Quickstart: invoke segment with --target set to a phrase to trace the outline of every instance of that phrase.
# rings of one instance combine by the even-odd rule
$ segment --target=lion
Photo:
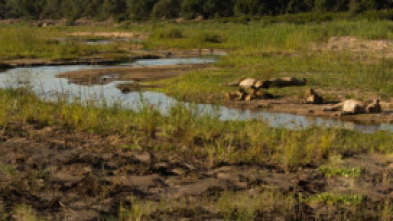
[[[244,89],[241,88],[235,92],[229,92],[225,94],[225,96],[226,100],[233,101],[241,101],[245,100],[245,99],[247,95],[247,94]]]
[[[382,111],[379,100],[374,101],[369,104],[366,103],[358,100],[354,100],[350,99],[352,100],[346,100],[338,104],[331,106],[333,107],[324,108],[323,111],[340,111],[341,109],[341,115],[366,114],[364,113],[381,113]]]
[[[311,88],[307,88],[305,94],[306,103],[309,104],[322,104],[324,102],[323,98],[319,95],[318,94],[316,91]]]

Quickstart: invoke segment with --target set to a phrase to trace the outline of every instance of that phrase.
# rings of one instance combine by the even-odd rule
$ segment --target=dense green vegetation
[[[117,20],[132,19],[145,19],[151,17],[164,18],[174,18],[178,17],[193,18],[200,16],[207,18],[212,18],[234,16],[257,16],[276,15],[289,13],[310,12],[330,12],[349,11],[356,13],[372,10],[391,9],[393,6],[393,2],[389,0],[281,0],[176,0],[70,0],[38,0],[34,1],[24,0],[0,0],[0,18],[20,18],[20,17],[37,19],[48,18],[56,19],[65,18],[72,20],[82,17],[87,17],[99,19],[104,19],[112,17]]]

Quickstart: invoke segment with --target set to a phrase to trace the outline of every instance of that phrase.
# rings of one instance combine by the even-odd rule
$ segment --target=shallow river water
[[[125,82],[115,81],[105,85],[85,86],[69,84],[67,79],[61,78],[56,78],[56,75],[64,72],[99,68],[105,68],[106,66],[71,65],[67,66],[53,66],[31,67],[16,68],[7,70],[0,73],[0,87],[4,88],[29,86],[41,99],[54,100],[60,95],[68,95],[81,101],[95,101],[99,106],[104,100],[106,104],[111,105],[120,103],[122,107],[135,110],[139,110],[142,105],[142,99],[145,104],[153,105],[157,108],[164,114],[168,113],[170,108],[179,103],[178,101],[159,92],[135,92],[124,94],[116,87],[117,84]],[[203,114],[209,114],[217,116],[222,120],[263,120],[268,123],[271,127],[282,127],[290,129],[294,129],[307,128],[313,126],[342,128],[359,131],[365,133],[371,133],[380,130],[385,130],[393,132],[393,124],[366,125],[352,122],[309,117],[299,115],[261,111],[243,110],[221,106],[206,104],[192,104],[181,102],[198,113]],[[190,59],[171,59],[141,60],[131,63],[122,64],[121,66],[144,66],[163,65],[191,64],[210,63],[216,61],[213,59],[208,59],[192,58]]]

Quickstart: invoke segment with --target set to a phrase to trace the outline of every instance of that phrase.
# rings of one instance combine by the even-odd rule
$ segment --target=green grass
[[[144,220],[155,211],[156,211],[159,206],[156,202],[152,201],[150,201],[142,200],[136,197],[132,196],[131,195],[130,200],[132,206],[131,208],[127,208],[122,205],[120,205],[118,217],[118,220],[125,221],[139,221]]]
[[[374,134],[362,134],[351,131],[336,129],[313,128],[293,131],[285,129],[277,129],[269,128],[267,124],[261,121],[251,121],[247,122],[235,121],[224,122],[219,120],[217,116],[211,116],[201,115],[192,111],[180,104],[172,108],[168,116],[163,116],[153,108],[146,105],[141,108],[140,112],[121,110],[118,105],[100,108],[92,105],[83,105],[76,103],[68,104],[62,99],[55,103],[50,103],[40,100],[25,90],[0,90],[0,126],[4,130],[16,122],[37,122],[44,126],[58,125],[67,130],[80,131],[97,134],[116,134],[128,137],[131,141],[130,146],[144,146],[139,144],[147,140],[161,140],[155,148],[171,150],[183,154],[191,153],[197,158],[206,159],[214,165],[225,163],[236,164],[240,163],[251,164],[257,164],[274,163],[286,170],[292,170],[310,164],[322,164],[330,155],[348,155],[372,152],[383,153],[393,153],[392,145],[393,137],[389,132],[381,131]],[[187,145],[188,149],[180,148],[173,144],[174,139],[179,146]]]
[[[318,168],[318,171],[322,174],[328,177],[335,176],[354,177],[358,177],[361,175],[362,171],[362,169],[360,168],[337,168],[325,166],[322,166]]]
[[[233,192],[223,192],[217,201],[217,203],[221,216],[226,220],[235,220],[242,221],[253,220],[256,218],[260,218],[261,215],[270,216],[266,214],[272,215],[276,213],[281,216],[293,217],[294,213],[291,212],[296,203],[296,200],[293,194],[284,195],[276,191],[265,191],[252,197],[246,194],[237,193]]]
[[[64,37],[73,32],[136,32],[151,35],[146,41],[139,43],[150,49],[177,48],[189,49],[206,48],[217,48],[229,50],[229,55],[221,58],[217,65],[219,69],[195,71],[188,76],[162,81],[163,84],[170,85],[164,91],[177,98],[193,101],[205,100],[205,98],[214,95],[210,102],[220,103],[220,99],[229,89],[221,84],[235,80],[242,77],[253,77],[266,78],[284,76],[304,77],[308,78],[311,87],[334,90],[339,89],[354,90],[360,88],[365,91],[381,95],[389,95],[393,94],[392,79],[393,62],[390,58],[383,58],[378,54],[366,53],[367,57],[358,57],[359,53],[330,51],[320,52],[312,50],[312,44],[324,44],[333,36],[350,36],[368,40],[393,38],[393,23],[389,21],[347,20],[336,20],[319,23],[298,24],[294,23],[269,23],[262,21],[254,21],[246,24],[238,23],[222,23],[213,21],[199,22],[190,21],[178,24],[168,22],[134,23],[124,24],[120,26],[76,27],[58,27],[36,28],[25,25],[0,25],[0,59],[33,58],[60,59],[68,59],[100,55],[108,57],[124,57],[131,53],[121,48],[131,43],[124,42],[107,45],[94,46],[82,44],[77,41],[73,43],[61,44],[50,39],[58,37]],[[282,94],[303,94],[297,89],[283,89]],[[91,38],[87,36],[78,40]]]
[[[13,218],[16,220],[31,221],[40,221],[44,219],[41,219],[37,218],[36,213],[30,206],[22,205],[19,206],[14,209],[14,211],[12,217]]]
[[[161,82],[170,86],[163,90],[176,98],[192,101],[206,100],[206,97],[223,98],[224,93],[231,89],[222,85],[244,77],[255,77],[264,79],[283,76],[300,77],[306,77],[309,81],[309,86],[317,88],[334,90],[339,89],[344,89],[348,91],[359,89],[363,91],[381,95],[389,95],[393,94],[392,82],[393,64],[392,59],[383,57],[380,52],[376,54],[366,52],[365,57],[359,57],[357,52],[343,51],[327,51],[319,52],[312,49],[312,44],[324,44],[333,36],[352,36],[364,40],[382,39],[391,40],[393,36],[393,23],[388,21],[370,22],[365,20],[355,21],[337,21],[318,24],[267,24],[254,22],[247,25],[226,23],[222,24],[212,23],[190,24],[179,24],[178,27],[182,29],[185,37],[179,40],[149,39],[146,43],[148,47],[181,48],[223,48],[229,50],[229,56],[221,57],[217,65],[220,69],[203,70],[189,73],[189,75]],[[204,41],[197,41],[199,33],[209,33],[223,39],[218,43],[211,43]],[[284,94],[303,94],[298,88],[279,90]],[[212,99],[208,102],[220,103],[220,99]]]
[[[45,29],[31,28],[24,26],[0,26],[0,42],[11,42],[0,46],[12,56],[52,57],[51,58],[84,57],[98,52],[104,48],[91,48],[86,46],[49,44],[46,38],[59,37],[68,32],[91,31],[91,32],[114,31],[152,33],[144,44],[148,48],[203,48],[207,47],[229,49],[229,56],[221,57],[214,69],[194,71],[176,78],[160,81],[167,88],[159,89],[183,101],[221,103],[224,93],[232,89],[223,85],[242,77],[270,78],[282,76],[307,77],[312,88],[333,90],[342,89],[350,91],[345,95],[360,98],[352,90],[359,89],[363,92],[370,92],[389,96],[393,93],[392,82],[393,60],[379,58],[371,61],[356,58],[356,53],[344,52],[318,52],[311,50],[311,43],[323,43],[333,36],[345,36],[349,35],[365,39],[391,39],[393,35],[393,23],[388,21],[371,22],[364,20],[358,21],[339,21],[305,24],[299,24],[252,22],[248,24],[208,22],[165,23],[131,24],[115,27],[52,27]],[[118,133],[134,137],[135,141],[131,146],[138,147],[141,139],[150,139],[161,138],[169,142],[174,139],[191,146],[190,150],[200,157],[208,157],[212,163],[217,164],[224,162],[235,163],[254,163],[275,162],[288,170],[324,159],[334,154],[360,153],[374,151],[384,153],[392,153],[392,135],[382,131],[372,135],[362,135],[352,131],[318,128],[296,131],[269,128],[264,122],[257,121],[245,122],[220,122],[216,116],[199,116],[180,105],[173,108],[168,116],[163,116],[146,105],[142,108],[140,113],[122,110],[118,106],[102,108],[67,103],[63,100],[53,104],[40,101],[29,93],[24,94],[20,91],[2,91],[1,96],[0,123],[5,126],[10,122],[36,120],[44,124],[51,125],[55,124],[71,130],[80,130],[95,133]],[[272,91],[283,94],[296,94],[300,97],[303,93],[303,88],[292,88]],[[197,139],[203,141],[203,148],[199,148],[193,141]],[[162,148],[177,149],[164,143]],[[12,38],[22,41],[19,46]]]
[[[311,202],[321,202],[329,204],[342,203],[340,204],[351,205],[357,205],[361,204],[364,198],[363,196],[359,195],[340,195],[329,193],[322,193],[315,196],[309,197],[307,200]]]
[[[96,55],[100,51],[111,51],[116,52],[116,44],[104,45],[88,45],[81,42],[88,39],[88,37],[84,38],[77,38],[68,36],[70,32],[76,32],[79,30],[85,32],[89,30],[94,31],[89,28],[85,29],[83,28],[77,29],[61,27],[38,28],[27,24],[19,24],[15,25],[0,25],[0,60],[27,58],[56,59],[72,59]],[[74,41],[66,42],[58,42],[55,38],[65,38],[74,39]],[[95,32],[101,29],[98,27]]]

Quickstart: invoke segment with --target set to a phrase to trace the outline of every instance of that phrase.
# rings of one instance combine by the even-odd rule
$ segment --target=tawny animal
[[[248,88],[248,94],[245,98],[245,101],[248,101],[260,99],[266,99],[273,98],[275,97],[271,94],[267,92],[254,88],[250,88],[249,90]]]
[[[306,103],[309,104],[322,104],[324,101],[322,97],[314,90],[311,88],[307,88],[305,94]]]
[[[267,92],[254,88],[249,88],[246,93],[246,91],[244,89],[240,88],[238,91],[234,92],[229,92],[225,94],[225,96],[226,100],[235,101],[249,101],[261,99],[266,99],[273,98],[275,97],[271,94]]]
[[[356,100],[346,100],[342,102],[331,107],[325,108],[322,110],[327,111],[341,111],[341,115],[364,114],[365,113],[381,113],[382,111],[379,100],[373,101],[372,103],[368,104],[364,102]]]
[[[254,88],[258,89],[262,87],[263,83],[263,82],[254,78],[244,78],[246,79],[241,79],[238,84],[239,87],[242,88],[248,89],[250,88]]]
[[[233,101],[241,101],[245,100],[245,99],[247,95],[247,94],[244,89],[241,88],[239,89],[235,92],[229,92],[225,94],[225,96],[226,100]]]
[[[380,113],[382,112],[382,108],[380,104],[380,100],[378,99],[369,104],[366,108],[366,112],[371,113]]]
[[[302,86],[306,85],[307,81],[305,78],[300,79],[296,78],[286,77],[284,78],[275,78],[267,80],[259,80],[255,78],[242,78],[235,82],[228,84],[230,86],[238,86],[238,87],[246,89],[251,88],[257,88],[255,89],[276,87],[281,88],[281,87],[298,86]]]

